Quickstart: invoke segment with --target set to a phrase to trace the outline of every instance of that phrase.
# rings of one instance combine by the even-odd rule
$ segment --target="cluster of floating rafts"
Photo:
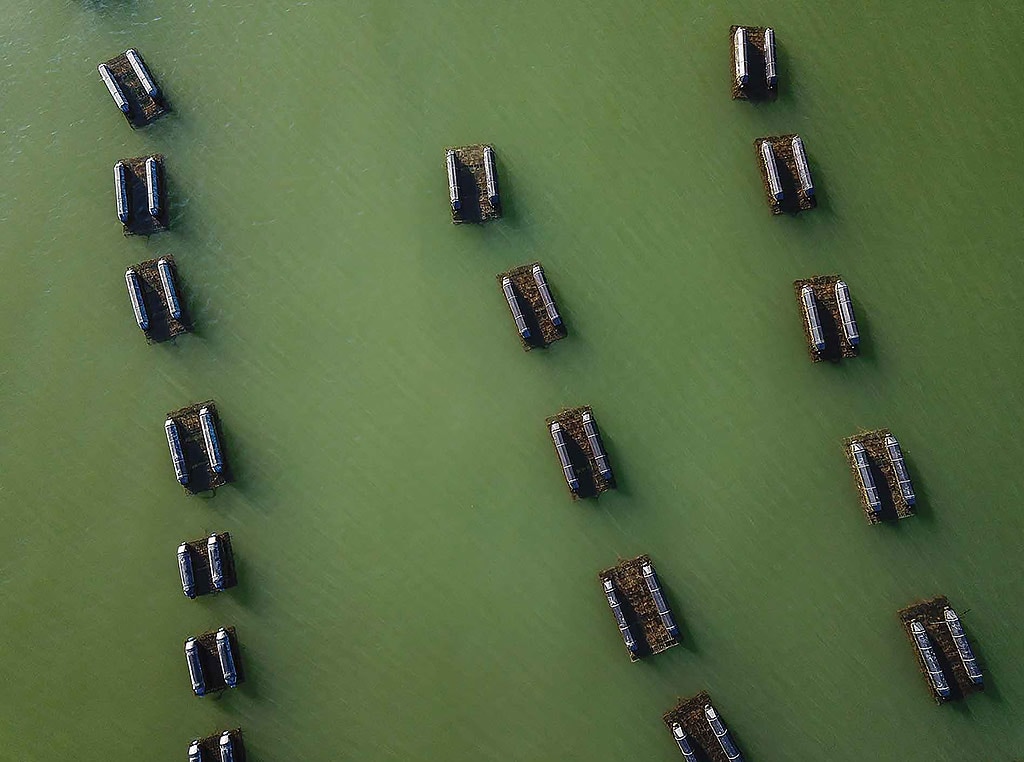
[[[230,636],[226,629],[222,627],[217,631],[215,639],[218,662],[225,687],[232,688],[237,687],[237,676]],[[185,642],[184,649],[193,692],[198,696],[203,696],[208,692],[201,657],[202,647],[198,639],[190,636]]]

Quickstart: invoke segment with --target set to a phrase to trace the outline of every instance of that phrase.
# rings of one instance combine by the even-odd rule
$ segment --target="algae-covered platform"
[[[803,142],[798,134],[763,137],[753,141],[768,205],[772,214],[794,213],[814,209],[817,205],[816,193]]]
[[[146,236],[169,229],[169,214],[166,189],[166,174],[164,164],[164,158],[160,153],[147,156],[135,157],[122,159],[114,168],[115,190],[119,218],[122,222],[124,235],[142,235]],[[118,182],[119,166],[123,166],[124,178],[124,208]],[[153,174],[147,178],[147,162],[153,160]]]
[[[209,400],[168,413],[165,422],[165,432],[176,477],[190,495],[213,490],[232,481],[230,468],[225,455],[219,417],[214,400]]]
[[[611,610],[630,659],[635,662],[646,656],[663,652],[679,643],[679,628],[669,607],[650,556],[642,555],[632,559],[620,559],[615,566],[603,570],[597,574],[604,594]]]
[[[589,405],[560,411],[557,415],[547,418],[545,422],[568,488],[573,499],[599,496],[603,492],[615,486],[615,477],[595,418]]]
[[[838,275],[823,275],[794,281],[794,292],[803,327],[809,355],[812,362],[830,361],[837,362],[844,358],[853,358],[859,354],[860,337],[848,286]]]
[[[195,739],[189,746],[190,753],[197,746],[202,762],[219,762],[223,758],[220,751],[222,738],[226,733],[231,743],[232,762],[247,762],[241,727],[231,729],[217,732],[202,738]]]
[[[903,629],[913,649],[930,695],[939,703],[964,697],[984,689],[982,673],[969,639],[957,613],[953,610],[945,596],[939,596],[928,600],[918,602],[900,610],[897,614]]]
[[[151,71],[139,52],[135,49],[131,49],[101,64],[98,68],[102,80],[130,126],[135,129],[145,126],[169,112],[170,109]],[[108,75],[113,82],[113,87],[108,80]]]
[[[734,762],[741,759],[741,754],[731,732],[713,704],[709,695],[705,690],[691,697],[680,699],[675,706],[664,714],[662,718],[674,742],[684,758],[704,760],[711,762]]]
[[[450,205],[453,224],[480,223],[500,218],[502,214],[501,201],[498,185],[496,155],[493,146],[485,143],[446,149],[446,165],[450,196]]]
[[[191,324],[180,288],[174,256],[167,255],[160,258],[145,261],[130,267],[126,273],[129,296],[139,326],[150,343],[162,342],[189,331]]]
[[[215,533],[219,550],[219,570],[222,576],[220,587],[215,584],[213,576],[214,565],[211,565],[209,545],[209,536],[183,542],[187,550],[190,566],[194,597],[220,592],[238,585],[230,533]],[[179,558],[179,571],[182,564]]]
[[[753,100],[774,100],[777,96],[777,61],[774,29],[768,27],[746,26],[732,25],[729,34],[731,86],[732,99]]]
[[[524,350],[528,351],[536,347],[545,347],[567,336],[567,330],[552,293],[542,266],[540,262],[533,262],[509,270],[496,276],[498,285],[509,308],[514,326]]]
[[[915,514],[916,497],[900,444],[889,429],[877,429],[860,433],[844,440],[844,450],[852,472],[862,507],[869,523],[876,524],[886,520],[908,518]]]

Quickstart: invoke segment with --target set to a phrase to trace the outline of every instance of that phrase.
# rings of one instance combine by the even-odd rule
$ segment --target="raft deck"
[[[496,276],[498,287],[504,300],[505,296],[502,286],[503,278],[508,277],[511,281],[526,323],[530,330],[531,335],[530,339],[523,339],[513,323],[513,327],[524,349],[528,351],[536,347],[546,347],[552,343],[566,337],[567,331],[563,317],[561,325],[554,325],[545,308],[544,300],[533,274],[533,266],[542,266],[539,261],[513,268]],[[546,281],[550,291],[551,287],[550,281]]]
[[[215,404],[211,399],[169,413],[167,417],[173,419],[176,423],[189,476],[188,484],[182,486],[188,494],[195,494],[210,491],[233,481],[218,413]],[[222,471],[218,474],[210,465],[199,419],[199,411],[204,407],[209,407],[214,421],[222,455],[223,464]]]
[[[558,422],[564,434],[570,460],[580,485],[578,493],[574,493],[567,487],[573,500],[590,497],[597,497],[607,490],[615,487],[614,470],[612,470],[612,480],[607,480],[601,475],[596,456],[587,438],[582,419],[583,413],[590,413],[596,426],[597,420],[589,406],[582,406],[561,411],[557,415],[544,419],[549,432],[552,423]],[[549,433],[548,438],[561,469],[561,463],[558,453]],[[607,447],[598,427],[598,436],[607,455]]]
[[[167,200],[166,176],[163,154],[121,159],[126,168],[127,195],[129,206],[129,215],[128,222],[123,224],[124,235],[149,235],[169,229],[169,210]],[[156,159],[159,186],[160,212],[156,218],[149,213],[145,164],[148,158]]]
[[[946,596],[939,596],[926,601],[920,601],[896,612],[915,655],[929,694],[939,703],[958,699],[983,690],[984,686],[974,683],[970,678],[964,666],[943,615],[943,610],[950,605]],[[951,697],[947,698],[940,697],[933,688],[928,676],[927,669],[921,657],[910,629],[910,623],[914,620],[918,620],[923,624],[928,635],[935,647],[938,660],[943,671],[950,680]]]
[[[762,178],[765,195],[772,214],[796,213],[813,209],[817,206],[816,196],[807,194],[801,189],[797,167],[793,156],[792,141],[796,134],[778,136],[770,136],[756,139],[754,143],[756,159]],[[784,196],[781,201],[777,201],[772,194],[768,177],[761,154],[761,145],[764,141],[770,143],[774,153]]]
[[[213,585],[210,570],[207,537],[191,540],[185,542],[190,551],[194,587],[196,597],[219,592]],[[216,533],[220,543],[223,578],[223,589],[226,590],[237,585],[237,579],[230,533]]]
[[[714,705],[707,691],[703,691],[686,699],[681,698],[673,708],[663,714],[662,719],[672,737],[672,722],[678,722],[688,736],[698,758],[712,762],[729,762],[729,758],[723,750],[705,716],[704,707],[708,704]],[[726,724],[732,737],[732,729]]]
[[[159,343],[190,331],[191,325],[180,283],[174,258],[170,254],[156,259],[150,260],[131,266],[137,273],[145,307],[149,318],[149,328],[143,331],[149,343]],[[178,318],[172,317],[159,274],[158,265],[160,259],[166,260],[170,265],[182,315]]]
[[[217,630],[212,630],[196,636],[199,646],[200,661],[202,666],[206,695],[227,689],[219,659],[216,641]],[[243,684],[245,677],[239,647],[234,627],[224,627],[228,634],[231,648],[236,675],[236,686]]]
[[[844,439],[844,451],[852,472],[855,484],[866,518],[870,524],[877,524],[887,520],[904,519],[915,515],[914,507],[908,504],[900,490],[898,481],[888,458],[884,443],[884,438],[892,432],[887,429],[879,429],[861,433]],[[881,513],[876,513],[870,509],[860,483],[857,466],[850,451],[850,445],[857,441],[863,445],[867,454],[871,472],[875,481],[881,503]]]
[[[199,744],[203,761],[208,761],[220,760],[219,743],[223,730],[197,740]],[[245,762],[246,757],[242,733],[242,729],[239,727],[228,730],[231,738],[234,757],[234,762]]]
[[[837,275],[825,275],[794,281],[794,293],[807,344],[808,353],[812,362],[830,361],[837,362],[842,359],[857,357],[859,353],[858,347],[849,344],[844,337],[842,319],[835,293],[835,284],[842,279]],[[815,352],[812,337],[806,321],[801,295],[801,289],[808,284],[813,290],[826,346],[822,353]]]
[[[159,89],[157,99],[151,97],[136,74],[127,57],[127,51],[103,63],[110,69],[112,76],[119,86],[129,105],[128,113],[121,112],[134,130],[145,126],[168,113],[170,109],[163,95],[163,91],[149,67],[137,49],[135,51]]]
[[[653,564],[649,556],[642,555],[632,559],[622,559],[614,566],[599,572],[598,578],[602,585],[605,579],[610,579],[614,585],[625,619],[638,643],[638,655],[626,649],[631,661],[635,662],[646,656],[660,653],[679,644],[679,640],[670,633],[660,616],[656,602],[644,578],[642,564]],[[673,609],[672,614],[678,626],[678,620]]]
[[[500,218],[502,214],[500,201],[496,206],[491,204],[488,198],[484,154],[485,147],[494,148],[488,144],[477,144],[468,146],[450,148],[445,150],[454,150],[456,159],[456,175],[461,207],[458,211],[451,210],[453,224],[472,223],[480,223]]]
[[[732,99],[753,100],[774,100],[777,96],[778,90],[777,85],[770,87],[767,80],[766,70],[765,27],[734,25],[730,27],[729,38],[731,95]],[[746,31],[747,43],[748,80],[746,87],[740,87],[735,79],[736,63],[736,52],[734,42],[736,30],[742,28]],[[778,46],[776,39],[776,51]]]

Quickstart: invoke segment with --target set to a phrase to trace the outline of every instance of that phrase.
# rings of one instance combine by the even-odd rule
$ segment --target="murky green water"
[[[2,471],[0,757],[25,760],[182,759],[190,737],[241,724],[253,760],[676,760],[659,715],[680,696],[708,688],[750,760],[999,760],[1024,755],[1020,519],[1021,338],[1022,82],[1013,72],[1024,23],[1015,4],[597,2],[312,3],[6,2],[0,42],[0,312]],[[986,692],[957,706],[933,706],[894,614],[903,604],[942,593],[961,609],[988,675]],[[685,645],[636,666],[628,663],[594,576],[598,569],[643,551],[652,555],[687,635]],[[839,442],[860,427],[889,426],[901,437],[920,496],[919,516],[895,526],[866,525]],[[210,500],[184,497],[174,479],[161,428],[165,412],[211,396],[217,400],[237,481]],[[837,368],[807,362],[790,282],[818,272],[842,272],[854,293],[866,352]],[[586,505],[570,503],[542,423],[544,416],[581,402],[595,407],[621,488]],[[121,274],[128,263],[173,253],[198,330],[172,344],[148,347],[134,325]],[[158,151],[167,155],[173,230],[150,240],[122,239],[113,208],[109,168],[118,158]],[[507,217],[483,229],[449,224],[442,147],[484,140],[497,145]],[[532,258],[543,260],[572,334],[547,352],[522,353],[493,274]],[[796,219],[767,214],[750,141],[790,130],[805,136],[822,206]],[[134,44],[142,50],[172,102],[174,114],[133,134],[105,94],[94,65]],[[776,26],[783,97],[768,106],[729,101],[727,31],[731,22]],[[224,624],[236,625],[249,681],[221,699],[191,697],[181,647],[185,636]],[[179,540],[230,530],[242,584],[225,595],[190,602],[181,595],[172,554]]]

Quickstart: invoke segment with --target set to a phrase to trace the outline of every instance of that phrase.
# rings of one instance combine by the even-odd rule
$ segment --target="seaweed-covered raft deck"
[[[545,347],[567,335],[566,327],[550,289],[543,267],[539,261],[513,268],[496,276],[498,285],[509,308],[516,331],[524,350],[528,351],[536,347]]]
[[[825,275],[794,281],[793,287],[810,358],[814,362],[828,361],[837,362],[842,359],[856,357],[859,353],[860,337],[848,285],[837,275]]]
[[[186,595],[191,598],[223,591],[237,585],[237,577],[230,534],[225,532],[183,542],[177,549],[179,572]],[[216,537],[215,555],[211,563],[211,541]],[[181,558],[184,551],[186,558]]]
[[[594,414],[588,405],[562,411],[545,421],[552,444],[561,467],[566,484],[573,499],[595,497],[615,486],[615,479]]]
[[[903,629],[913,649],[930,694],[938,703],[968,696],[984,689],[982,673],[962,623],[944,595],[918,602],[900,610],[897,614]]]
[[[168,413],[165,422],[165,432],[173,466],[177,480],[190,495],[213,490],[232,481],[230,469],[224,453],[223,440],[217,408],[212,399]]]
[[[501,197],[499,191],[495,152],[493,146],[485,143],[446,149],[446,162],[452,219],[454,224],[485,222],[502,217]]]
[[[844,440],[844,450],[852,472],[863,510],[869,523],[876,524],[886,520],[901,519],[913,516],[915,512],[916,497],[899,441],[888,429],[879,429],[860,433]]]
[[[174,257],[168,254],[158,259],[149,260],[129,267],[125,274],[129,297],[137,323],[150,343],[162,342],[189,331],[191,324],[180,289]]]
[[[777,96],[777,61],[774,29],[767,27],[739,26],[734,24],[729,31],[731,83],[731,94],[733,99],[752,100],[774,100]]]
[[[713,762],[731,762],[742,758],[735,740],[711,701],[709,694],[705,690],[691,697],[680,699],[676,705],[664,714],[662,718],[673,740],[685,759],[706,760]]]
[[[198,695],[206,695],[227,689],[229,686],[225,679],[220,658],[217,640],[219,630],[210,630],[194,637],[198,646],[198,652],[202,678],[204,685],[204,692]],[[235,685],[230,687],[236,687],[244,682],[245,678],[235,629],[233,626],[223,628],[227,635],[230,651]]]
[[[241,727],[231,729],[217,732],[202,738],[195,739],[189,744],[188,753],[192,754],[194,750],[200,755],[200,759],[204,762],[214,762],[223,759],[220,749],[225,743],[223,739],[227,736],[227,741],[231,746],[231,762],[245,762],[246,758],[245,749]]]
[[[816,193],[803,142],[798,134],[764,137],[753,141],[767,201],[772,214],[779,215],[785,212],[796,213],[813,209],[817,206]]]
[[[679,644],[679,629],[673,614],[669,607],[650,556],[642,555],[632,559],[620,559],[616,565],[599,572],[598,577],[607,602],[611,610],[630,659],[633,663],[646,656],[660,653]]]
[[[100,77],[117,106],[131,127],[135,129],[145,126],[169,112],[169,107],[151,71],[138,51],[133,48],[97,66]]]
[[[124,235],[149,235],[169,229],[169,213],[167,200],[164,158],[160,153],[154,155],[122,159],[114,165],[114,184],[117,215],[123,226]]]

